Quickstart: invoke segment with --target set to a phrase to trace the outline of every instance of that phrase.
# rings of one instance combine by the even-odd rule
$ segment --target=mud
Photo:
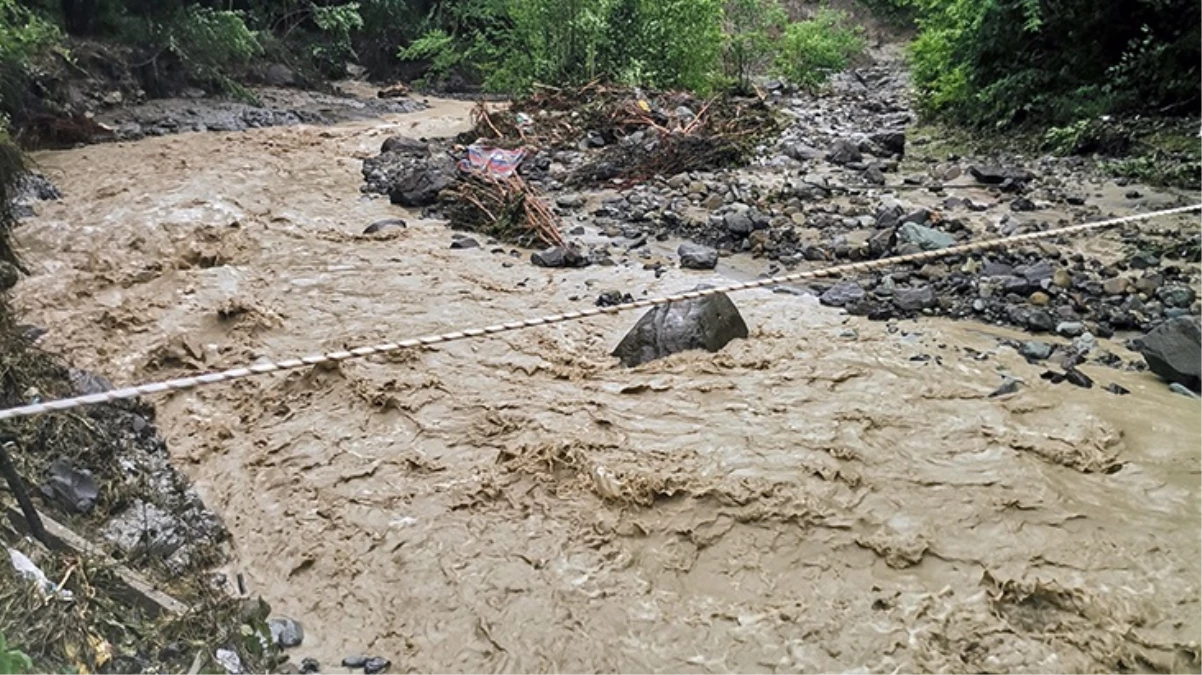
[[[606,355],[638,317],[606,317],[159,397],[157,418],[173,455],[232,533],[236,571],[280,613],[304,622],[305,643],[297,653],[330,667],[354,652],[385,655],[399,671],[938,671],[959,672],[1198,671],[1202,572],[1199,405],[1147,374],[1081,365],[1100,384],[1115,382],[1132,391],[1128,396],[1050,384],[1005,341],[1022,334],[936,319],[872,323],[820,305],[813,295],[751,291],[733,297],[753,332],[717,354],[687,353],[628,370]],[[448,227],[359,192],[360,165],[389,135],[452,136],[467,129],[470,103],[432,100],[428,111],[325,127],[293,126],[234,133],[186,134],[37,155],[39,166],[63,191],[17,231],[32,274],[15,297],[27,321],[49,329],[40,343],[122,384],[589,306],[606,290],[655,295],[723,280],[718,274],[620,261],[614,268],[536,269],[494,245],[452,251]],[[400,215],[409,227],[361,235],[367,224]],[[1014,394],[989,397],[1008,377],[1022,381]]]

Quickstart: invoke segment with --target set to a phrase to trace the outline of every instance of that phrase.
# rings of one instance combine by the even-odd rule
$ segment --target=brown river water
[[[607,355],[638,315],[601,317],[309,371],[267,376],[154,399],[172,454],[234,533],[234,570],[279,613],[304,622],[306,638],[295,657],[316,656],[330,672],[349,654],[383,655],[400,671],[840,672],[953,671],[986,672],[1199,671],[1200,609],[1200,410],[1198,401],[1172,393],[1155,376],[1082,366],[1101,385],[1117,381],[1131,396],[1047,383],[987,325],[930,320],[900,322],[898,331],[818,305],[814,298],[756,290],[734,296],[753,333],[717,354],[687,353],[627,371]],[[466,129],[469,103],[435,101],[427,112],[342,125],[183,135],[42,154],[35,159],[65,193],[22,226],[18,236],[34,274],[18,288],[25,320],[49,328],[43,344],[122,385],[590,306],[597,293],[614,288],[656,295],[722,279],[710,273],[671,269],[660,280],[638,265],[550,271],[484,248],[451,251],[446,227],[359,193],[361,162],[390,134],[445,135]],[[398,215],[409,219],[407,230],[362,237],[366,224]],[[989,399],[1006,374],[1026,382],[1017,394]]]

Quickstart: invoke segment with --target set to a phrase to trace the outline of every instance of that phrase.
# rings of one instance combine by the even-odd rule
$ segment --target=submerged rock
[[[1132,341],[1132,345],[1144,358],[1152,372],[1169,381],[1180,384],[1194,391],[1202,391],[1202,330],[1197,317],[1180,317],[1162,323],[1145,336]]]
[[[363,234],[368,235],[377,233],[389,229],[394,228],[403,229],[407,227],[407,223],[403,219],[395,218],[390,219],[385,219],[374,222],[365,228]]]
[[[632,367],[687,350],[704,349],[712,353],[720,350],[735,338],[747,338],[749,334],[747,326],[733,302],[723,293],[697,299],[681,301],[659,306],[644,314],[611,354],[618,357],[625,366]]]

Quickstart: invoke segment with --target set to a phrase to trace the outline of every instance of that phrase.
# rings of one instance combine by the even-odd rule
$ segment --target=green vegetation
[[[1065,127],[1106,114],[1143,113],[1197,113],[1199,102],[1201,16],[1197,0],[1138,0],[1124,4],[1084,0],[908,0],[916,10],[920,32],[910,49],[914,77],[924,112],[977,128],[1051,125]]]
[[[33,672],[33,664],[29,657],[24,653],[17,649],[10,649],[7,644],[4,633],[0,630],[0,675],[18,675]]]
[[[810,20],[791,24],[787,27],[777,59],[777,70],[790,81],[799,85],[812,87],[822,83],[828,75],[846,68],[851,58],[863,51],[865,44],[861,29],[849,26],[845,15],[831,10],[821,10]]]

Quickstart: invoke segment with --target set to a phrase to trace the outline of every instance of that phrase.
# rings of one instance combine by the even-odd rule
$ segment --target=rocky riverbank
[[[1006,154],[963,156],[938,149],[915,129],[905,73],[896,60],[886,60],[837,76],[827,91],[812,96],[787,91],[778,83],[767,83],[766,100],[784,131],[756,147],[751,157],[723,168],[648,177],[644,180],[602,179],[581,187],[581,173],[614,155],[610,147],[630,148],[629,162],[660,151],[647,131],[618,127],[586,108],[536,111],[527,102],[517,114],[475,128],[483,146],[525,141],[528,150],[517,172],[544,194],[562,220],[561,232],[571,240],[568,247],[531,256],[536,266],[642,264],[658,276],[668,266],[708,269],[737,254],[760,260],[763,276],[851,261],[871,260],[1200,201],[1196,192],[1153,189],[1109,176],[1101,160]],[[1098,363],[1140,369],[1146,364],[1089,347],[1091,340],[1151,331],[1166,321],[1202,313],[1197,293],[1202,240],[1195,214],[1120,227],[1116,236],[1053,240],[969,256],[951,256],[922,266],[900,265],[874,274],[807,286],[822,302],[877,321],[933,315],[975,320],[1074,341],[1079,352]],[[365,193],[390,195],[392,202],[440,217],[440,195],[455,183],[462,146],[396,136],[384,143],[379,156],[364,160]],[[676,262],[655,256],[645,242],[682,237],[694,242]],[[691,108],[663,106],[663,119],[692,118]],[[637,104],[638,93],[629,91],[629,106]],[[611,175],[622,174],[624,166],[612,166]],[[1032,359],[1047,358],[1034,348]]]

